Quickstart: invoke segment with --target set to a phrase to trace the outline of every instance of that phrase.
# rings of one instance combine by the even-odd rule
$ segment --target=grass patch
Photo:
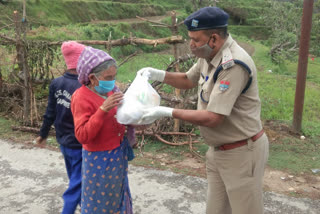
[[[118,70],[117,77],[118,81],[123,82],[125,83],[130,82],[135,78],[136,74],[136,72],[142,68],[147,67],[151,67],[164,70],[166,69],[165,65],[170,59],[171,55],[165,54],[159,54],[157,55],[153,53],[145,53],[147,54],[142,54],[135,57],[127,63],[123,64]]]
[[[136,157],[132,162],[133,165],[155,168],[162,170],[169,170],[177,173],[195,176],[205,177],[204,159],[194,158],[189,149],[189,145],[177,146],[170,146],[158,141],[152,137],[146,137],[145,140],[145,144],[140,153],[140,149],[135,149],[135,153]],[[203,143],[198,143],[193,146],[194,151],[203,157],[205,157],[205,154],[208,149],[207,145]],[[192,161],[192,164],[198,164],[199,168],[193,168],[193,166],[186,167],[185,165],[180,165],[186,158],[190,158],[193,157],[195,161]]]
[[[320,67],[320,58],[318,57],[313,61],[309,58],[307,70],[307,82],[310,83],[314,83],[318,85],[320,85],[320,73],[319,75]],[[297,72],[297,63],[288,63],[287,66],[289,72],[287,74],[295,77]],[[296,59],[295,62],[298,62],[298,59]],[[310,84],[310,87],[312,87],[312,84]]]
[[[188,149],[188,145],[178,146],[169,146],[150,137],[149,137],[145,139],[146,144],[143,148],[143,152],[147,152],[151,153],[155,155],[159,153],[164,153],[170,155],[171,158],[175,160],[182,160],[182,158],[181,154],[187,151]]]
[[[15,124],[16,124],[16,122],[7,120],[7,119],[0,117],[0,136],[4,138],[6,138],[11,135],[11,126]]]
[[[17,122],[6,118],[2,116],[0,116],[0,138],[2,139],[11,141],[19,143],[26,143],[33,144],[35,139],[38,135],[33,133],[18,131],[14,131],[12,130],[12,126],[17,126],[21,125]],[[55,136],[48,136],[47,141],[47,145],[55,148],[59,147],[59,145],[56,140]]]
[[[189,145],[175,146],[167,146],[169,145],[163,143],[156,140],[152,137],[146,137],[145,140],[145,144],[142,151],[151,153],[155,155],[159,153],[164,153],[170,155],[171,159],[176,160],[183,160],[183,158],[182,154],[183,154],[189,151]],[[195,152],[204,157],[209,147],[204,142],[200,143],[193,144],[193,148]]]
[[[310,173],[310,169],[319,168],[320,164],[319,152],[320,146],[319,142],[320,138],[318,137],[303,141],[299,139],[285,137],[278,143],[274,143],[270,144],[270,154],[268,163],[270,167],[280,170],[284,170],[297,174],[302,172],[306,173]]]
[[[141,23],[127,24],[129,23],[120,22],[118,23],[104,23],[92,24],[88,23],[82,24],[72,24],[64,25],[63,27],[59,26],[43,27],[33,28],[33,30],[29,31],[27,35],[29,39],[38,40],[54,41],[59,40],[107,40],[110,34],[111,34],[113,40],[116,39],[120,39],[124,37],[128,38],[132,35],[134,37],[146,38],[150,39],[155,38],[159,38],[171,36],[170,30],[166,28],[156,28],[145,22]]]
[[[249,42],[256,48],[253,57],[257,66],[258,74],[259,93],[261,101],[261,117],[265,120],[282,120],[291,122],[293,117],[294,104],[296,84],[297,61],[287,61],[283,64],[279,65],[273,64],[268,54],[269,48],[260,42]],[[320,75],[317,71],[319,70],[320,62],[310,60],[308,66],[308,75],[305,94],[302,130],[305,135],[310,136],[320,136],[320,128],[319,123],[320,117],[318,113],[320,108],[320,100],[315,98],[320,96]]]
[[[95,1],[87,0],[57,0],[53,1],[41,0],[28,0],[26,9],[29,21],[35,25],[61,25],[68,23],[89,22],[93,20],[111,20],[127,18],[134,18],[137,16],[154,16],[163,15],[168,11],[178,9],[184,7],[186,0],[178,1],[172,1],[166,0],[161,2],[153,0],[135,0],[101,1],[93,0]],[[5,5],[0,7],[1,16],[5,17],[7,15],[11,17],[13,9],[22,14],[22,1],[14,0]]]
[[[264,26],[259,26],[241,25],[230,25],[228,26],[229,32],[233,35],[242,36],[258,40],[267,40],[270,35],[270,29]]]

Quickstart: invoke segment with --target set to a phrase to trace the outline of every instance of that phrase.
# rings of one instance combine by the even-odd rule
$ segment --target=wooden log
[[[196,136],[196,134],[181,132],[161,132],[157,133],[145,131],[136,131],[135,133],[138,135],[152,135],[152,136],[156,134],[165,135],[175,135],[190,136]]]
[[[119,67],[125,63],[130,59],[138,54],[138,51],[135,51],[135,52],[127,57],[120,63],[119,63],[118,67]]]
[[[32,133],[39,134],[40,130],[39,128],[30,127],[24,126],[13,126],[10,128],[14,131],[19,131]],[[55,131],[51,130],[50,129],[49,135],[51,136],[55,136]]]
[[[168,71],[174,68],[176,65],[177,64],[187,61],[190,59],[194,59],[195,57],[196,56],[192,54],[188,54],[183,56],[178,57],[178,59],[170,63],[166,70],[167,71]]]
[[[131,38],[126,38],[114,40],[111,40],[111,46],[123,46],[131,44],[140,44],[151,45],[155,46],[159,44],[169,44],[184,43],[185,40],[180,36],[173,36],[169,37],[156,39],[152,39],[136,38],[135,37]],[[87,45],[105,45],[105,46],[109,44],[109,41],[95,40],[76,40],[76,42]],[[60,45],[65,41],[59,41],[57,42],[52,42],[48,43],[49,46]]]
[[[198,141],[193,141],[189,142],[191,141],[176,143],[174,143],[167,141],[160,137],[160,135],[155,134],[154,136],[160,141],[164,143],[169,145],[176,146],[186,145],[194,143],[201,143]]]
[[[164,140],[159,136],[162,135],[175,135],[188,136],[193,137],[191,136],[196,136],[196,134],[180,132],[162,132],[156,133],[143,131],[136,131],[136,135],[147,135],[154,136],[159,139],[161,139],[162,143]],[[40,130],[39,128],[23,126],[13,126],[10,128],[14,131],[19,131],[32,133],[39,134]],[[188,144],[188,142],[184,142],[182,143],[173,143],[171,144],[178,145],[184,145]],[[55,136],[55,132],[54,130],[50,130],[49,135],[51,136]],[[194,143],[198,143],[198,141],[191,141]]]
[[[194,105],[198,102],[194,101],[190,100],[192,99],[187,99],[175,96],[170,96],[160,92],[158,92],[161,98],[161,99],[165,100],[169,102],[178,103],[185,103],[189,104]]]
[[[137,16],[135,17],[143,21],[149,22],[155,24],[159,27],[159,26],[164,27],[170,28],[171,26],[164,23],[150,20],[143,18],[139,16]]]
[[[18,42],[14,39],[5,35],[0,33],[0,38],[1,38],[7,41],[8,42],[14,43]]]

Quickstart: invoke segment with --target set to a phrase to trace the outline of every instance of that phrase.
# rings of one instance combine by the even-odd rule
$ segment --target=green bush
[[[258,40],[264,40],[268,39],[271,33],[270,34],[270,29],[264,26],[251,26],[233,25],[229,25],[228,28],[231,34],[236,34],[234,35],[242,36],[255,39]]]

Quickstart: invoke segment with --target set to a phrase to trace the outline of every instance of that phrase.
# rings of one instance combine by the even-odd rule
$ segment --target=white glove
[[[149,80],[151,80],[163,82],[163,81],[165,77],[166,72],[162,70],[159,70],[151,67],[148,67],[140,69],[137,73],[137,75],[147,76]]]
[[[143,115],[140,121],[141,124],[146,124],[154,122],[154,121],[163,117],[172,117],[173,108],[166,107],[160,106],[156,106],[158,107],[153,107],[142,110],[143,114]]]

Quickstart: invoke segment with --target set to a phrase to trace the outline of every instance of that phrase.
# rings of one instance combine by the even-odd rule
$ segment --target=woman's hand
[[[123,93],[121,92],[115,92],[115,93],[108,97],[100,107],[100,109],[106,112],[110,111],[114,107],[119,105],[123,99]]]

